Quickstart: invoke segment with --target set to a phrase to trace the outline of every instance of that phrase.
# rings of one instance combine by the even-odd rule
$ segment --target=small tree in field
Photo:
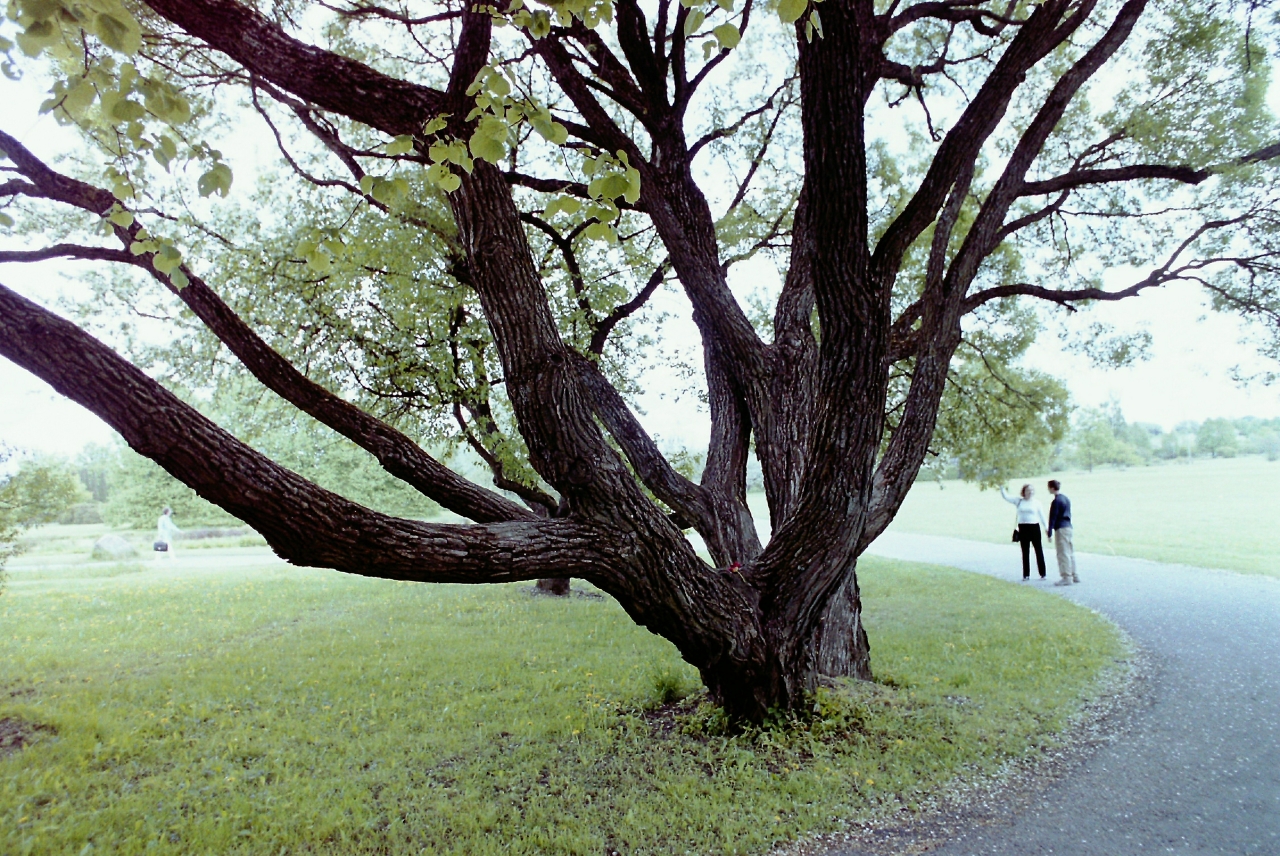
[[[1234,457],[1238,451],[1237,430],[1230,420],[1220,418],[1218,419],[1209,419],[1202,423],[1196,435],[1196,449],[1199,453],[1208,455],[1213,458],[1222,457]]]
[[[39,457],[23,459],[14,471],[0,476],[0,589],[4,583],[3,567],[7,560],[17,552],[19,536],[24,529],[41,524],[53,522],[73,505],[86,499],[88,495],[71,466],[66,462],[54,458]],[[12,453],[7,449],[0,448],[0,464],[9,464]]]
[[[935,443],[1035,429],[1035,409],[1062,404],[1049,380],[1013,368],[1040,323],[1029,302],[1068,309],[1185,281],[1203,284],[1219,306],[1275,320],[1277,125],[1265,108],[1271,18],[1260,3],[1133,0],[786,0],[767,6],[748,0],[579,0],[248,6],[229,0],[14,0],[16,44],[55,76],[47,110],[82,129],[98,154],[61,171],[7,133],[5,199],[48,244],[3,252],[6,262],[68,257],[146,272],[217,340],[205,356],[212,372],[228,352],[272,392],[367,450],[391,473],[471,524],[426,524],[375,512],[307,481],[237,440],[89,334],[9,290],[0,289],[0,352],[109,421],[137,451],[257,530],[289,561],[387,578],[470,584],[575,575],[608,590],[636,621],[675,643],[731,717],[760,720],[771,710],[798,710],[821,675],[871,677],[856,570],[859,555],[892,518]],[[705,467],[696,481],[670,464],[629,407],[647,328],[628,323],[669,279],[678,285],[696,323],[711,426]],[[237,104],[260,113],[284,151],[275,206],[244,230],[189,195],[227,196],[232,168],[209,141]],[[491,467],[500,495],[453,473],[418,443],[446,426]],[[764,252],[786,268],[779,287],[745,301],[730,288],[731,267]],[[760,461],[773,535],[763,544],[745,502],[747,458]],[[713,561],[699,559],[681,529],[700,533]],[[309,210],[313,222],[292,234],[287,220]],[[1113,265],[1131,277],[1125,285],[1103,275]],[[136,288],[125,296],[136,305],[155,300]]]

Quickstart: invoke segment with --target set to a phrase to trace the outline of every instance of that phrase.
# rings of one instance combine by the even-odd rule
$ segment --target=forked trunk
[[[830,551],[814,560],[838,569],[842,576],[828,602],[809,597],[810,592],[775,593],[776,600],[762,599],[753,634],[746,651],[741,648],[710,664],[700,664],[702,676],[712,698],[721,705],[732,721],[759,722],[775,714],[802,711],[810,702],[809,695],[825,678],[840,677],[871,680],[869,642],[862,623],[859,593],[854,562],[840,556],[838,551]],[[809,579],[820,579],[823,571],[815,565],[801,574]],[[740,631],[733,635],[741,641],[745,636]]]
[[[542,578],[537,580],[536,585],[539,594],[554,596],[568,596],[570,593],[570,578]]]

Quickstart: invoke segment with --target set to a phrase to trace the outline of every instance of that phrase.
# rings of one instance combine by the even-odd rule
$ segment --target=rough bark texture
[[[128,249],[149,213],[114,231],[119,247],[62,245],[0,254],[0,262],[62,257],[141,266],[171,289],[265,386],[368,450],[394,475],[475,523],[444,526],[396,520],[324,491],[241,444],[79,328],[0,286],[0,352],[104,418],[135,448],[205,497],[257,528],[280,555],[293,562],[398,579],[476,583],[537,579],[540,590],[567,593],[569,573],[612,594],[634,620],[673,642],[732,717],[759,721],[771,711],[800,708],[822,675],[872,677],[856,571],[858,556],[894,517],[928,450],[965,314],[995,298],[1022,293],[1054,300],[1117,299],[1163,282],[1160,271],[1125,292],[1054,292],[1023,284],[971,290],[983,261],[1006,238],[1044,214],[1008,218],[1016,200],[1137,178],[1199,184],[1210,171],[1154,163],[1119,169],[1081,169],[1029,182],[1033,165],[1076,94],[1128,38],[1147,1],[1130,0],[1091,34],[1090,47],[1055,80],[962,237],[953,241],[982,151],[1029,74],[1095,16],[1095,0],[1045,0],[1011,19],[968,3],[917,2],[877,14],[873,0],[827,0],[822,6],[823,35],[809,41],[798,24],[800,117],[805,176],[792,227],[791,264],[775,313],[773,343],[763,342],[729,288],[711,204],[695,180],[694,155],[726,128],[689,143],[684,112],[721,54],[691,74],[684,31],[689,10],[664,0],[652,24],[635,0],[617,0],[616,46],[578,22],[530,42],[532,52],[578,114],[567,122],[577,144],[625,154],[643,178],[635,209],[648,216],[668,255],[643,291],[599,322],[586,355],[567,347],[534,262],[511,184],[586,196],[577,181],[540,178],[478,160],[449,198],[468,275],[493,335],[507,395],[535,470],[557,496],[527,489],[523,496],[537,512],[460,478],[396,431],[314,383],[271,348],[192,271],[183,289]],[[314,117],[325,112],[391,135],[417,134],[436,115],[449,115],[444,137],[468,138],[469,84],[491,59],[489,12],[462,12],[448,85],[441,91],[398,79],[293,37],[273,20],[232,0],[144,0],[157,15],[269,86],[355,172],[366,153],[346,146]],[[951,125],[917,188],[877,241],[870,234],[864,105],[885,78],[916,87],[948,63],[909,68],[885,56],[892,35],[931,18],[1002,39],[992,70]],[[705,470],[697,483],[677,473],[596,361],[615,326],[652,295],[669,268],[687,295],[702,342],[712,427]],[[55,172],[13,138],[0,133],[17,175],[0,185],[0,198],[22,196],[102,214],[117,203],[108,191]],[[930,228],[934,229],[921,295],[894,319],[890,299],[908,249]],[[746,471],[752,443],[762,465],[773,536],[763,546],[746,505]],[[891,368],[911,360],[911,383],[888,438],[885,413]],[[713,563],[700,560],[681,530],[701,534]],[[1245,165],[1280,156],[1279,145],[1238,158]]]

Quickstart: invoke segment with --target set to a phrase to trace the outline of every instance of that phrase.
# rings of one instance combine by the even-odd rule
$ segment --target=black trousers
[[[1028,579],[1030,574],[1029,553],[1030,549],[1034,547],[1038,572],[1042,579],[1046,577],[1046,567],[1041,536],[1041,529],[1038,523],[1019,524],[1019,528],[1023,579]]]

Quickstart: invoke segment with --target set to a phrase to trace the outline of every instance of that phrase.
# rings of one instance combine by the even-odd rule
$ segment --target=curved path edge
[[[1077,762],[1048,766],[1049,778],[1037,774],[990,793],[1003,794],[1000,805],[971,804],[944,827],[936,817],[875,843],[832,845],[821,851],[829,856],[930,852],[942,856],[1122,856],[1155,853],[1273,856],[1280,853],[1280,579],[1094,554],[1077,554],[1081,585],[1053,587],[1056,571],[1049,557],[1049,581],[1030,583],[1106,615],[1132,637],[1142,651],[1136,704],[1121,702],[1114,722],[1101,727],[1109,736],[1086,747]],[[1015,546],[889,531],[870,547],[871,555],[949,566],[1019,582],[1020,562]],[[1095,710],[1085,715],[1101,722],[1105,717]]]

